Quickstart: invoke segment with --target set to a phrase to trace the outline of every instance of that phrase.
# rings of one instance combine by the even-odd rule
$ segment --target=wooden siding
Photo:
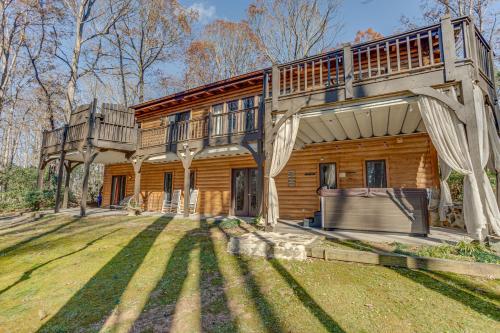
[[[337,162],[337,173],[347,173],[345,178],[337,178],[339,188],[365,187],[364,166],[366,160],[386,159],[388,187],[412,187],[425,188],[438,186],[437,159],[434,149],[426,133],[406,136],[358,140],[309,145],[302,150],[295,151],[284,170],[276,179],[280,205],[280,217],[298,219],[313,215],[319,208],[319,199],[315,192],[319,186],[319,163]],[[256,167],[255,163],[250,155],[197,160],[193,161],[192,169],[196,172],[196,186],[200,191],[199,212],[209,215],[229,214],[231,205],[231,170],[237,168]],[[147,210],[160,210],[163,198],[163,172],[173,172],[173,189],[183,189],[183,169],[180,161],[162,164],[143,164],[141,183],[142,195],[146,198]],[[131,164],[106,165],[103,192],[103,204],[108,206],[110,198],[111,175],[127,175],[126,195],[132,195],[133,191],[134,174]],[[288,171],[295,171],[295,187],[289,187]]]

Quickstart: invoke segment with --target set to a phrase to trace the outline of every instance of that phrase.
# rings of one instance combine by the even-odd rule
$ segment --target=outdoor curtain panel
[[[498,208],[490,183],[484,183],[488,180],[483,168],[481,180],[476,178],[468,145],[464,126],[456,116],[454,112],[436,99],[425,96],[420,96],[418,102],[424,123],[441,160],[452,169],[464,175],[463,216],[469,235],[475,239],[483,239],[486,235],[488,221],[497,234],[499,233]],[[479,130],[480,155],[481,165],[486,165],[483,160],[488,160],[489,150],[488,140],[483,135],[488,132],[483,126],[483,133]],[[481,126],[486,125],[484,104],[480,90],[477,93],[475,87],[475,112],[481,119]],[[480,185],[487,196],[484,210],[479,191]]]
[[[453,206],[453,204],[450,189],[447,181],[452,172],[452,168],[448,165],[439,157],[440,181],[440,193],[439,210],[438,208],[439,213],[440,221],[447,221],[447,214],[448,208]]]
[[[274,141],[270,169],[268,184],[268,222],[275,226],[279,217],[279,209],[278,196],[274,178],[281,172],[287,163],[292,153],[298,131],[300,119],[297,115],[293,115],[282,124],[277,133]]]

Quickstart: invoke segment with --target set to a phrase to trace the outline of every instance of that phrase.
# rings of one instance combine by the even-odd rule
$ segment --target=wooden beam
[[[65,149],[65,145],[67,137],[68,129],[68,125],[65,125],[63,132],[63,135],[61,145],[61,149],[58,167],[58,174],[56,192],[55,202],[54,213],[58,213],[60,208],[61,194],[61,189],[63,176],[64,164],[65,156],[66,152]]]

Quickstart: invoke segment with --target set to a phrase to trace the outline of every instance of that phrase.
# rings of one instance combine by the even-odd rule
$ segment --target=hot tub
[[[427,235],[429,230],[428,215],[428,197],[426,189],[406,188],[353,188],[349,189],[324,189],[319,191],[321,206],[322,229],[337,229],[402,233],[417,235]]]

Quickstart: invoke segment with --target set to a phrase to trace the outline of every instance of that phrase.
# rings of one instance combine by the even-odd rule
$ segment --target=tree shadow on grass
[[[415,282],[430,290],[437,292],[466,306],[479,313],[487,316],[497,321],[500,321],[500,315],[499,306],[493,302],[498,300],[498,296],[488,292],[478,292],[477,287],[463,279],[455,278],[448,274],[439,272],[420,270],[415,270],[404,268],[388,267],[398,274]],[[384,250],[375,246],[361,241],[352,242],[343,240],[342,244],[357,250],[361,248],[365,250],[371,250],[374,252],[383,252],[388,253]]]
[[[101,236],[89,242],[82,247],[74,251],[65,254],[47,261],[43,263],[39,264],[28,270],[24,272],[20,278],[10,285],[1,290],[0,291],[0,295],[1,295],[14,287],[20,283],[29,279],[30,279],[33,273],[43,267],[54,262],[70,256],[85,250],[86,249],[91,246],[95,243],[114,233],[120,229],[115,229],[115,230]]]
[[[198,246],[200,250],[200,278],[199,285],[201,313],[201,321],[202,331],[219,331],[236,332],[237,328],[227,302],[227,298],[223,289],[224,283],[223,277],[219,269],[214,247],[206,221],[202,220],[200,227],[188,231],[175,245],[170,255],[163,275],[149,297],[148,303],[139,317],[133,324],[131,332],[141,332],[159,328],[166,333],[172,329],[173,321],[180,299],[181,293],[189,272],[190,254]]]
[[[273,307],[262,293],[261,291],[261,287],[252,273],[248,263],[241,257],[236,255],[235,257],[238,265],[239,275],[244,278],[246,285],[246,289],[250,294],[251,299],[260,316],[260,319],[264,326],[267,332],[286,332],[280,321],[278,315]],[[219,230],[223,232],[229,242],[230,236],[223,228],[219,227]]]
[[[99,331],[119,301],[134,274],[140,266],[157,238],[172,218],[162,218],[156,220],[138,234],[94,275],[63,307],[40,328],[37,332],[73,332],[80,331],[92,325],[92,330]]]
[[[229,332],[238,332],[237,320],[230,310],[227,297],[224,289],[225,285],[225,281],[224,277],[220,271],[214,243],[210,233],[211,226],[204,220],[201,221],[200,229],[204,234],[200,240],[200,279],[199,283],[201,308],[201,321],[202,331]]]
[[[6,255],[6,254],[15,250],[31,242],[56,232],[71,224],[72,224],[80,220],[81,219],[77,218],[69,221],[65,223],[61,224],[56,227],[49,230],[45,232],[35,235],[15,244],[1,250],[0,251],[0,257]]]
[[[342,328],[311,296],[301,285],[277,259],[268,258],[268,260],[274,269],[281,275],[284,280],[290,287],[294,294],[309,311],[312,315],[313,314],[328,332],[345,332]],[[247,232],[251,232],[260,239],[265,242],[269,242],[270,241],[257,233],[244,228]],[[275,257],[272,252],[269,257]]]

